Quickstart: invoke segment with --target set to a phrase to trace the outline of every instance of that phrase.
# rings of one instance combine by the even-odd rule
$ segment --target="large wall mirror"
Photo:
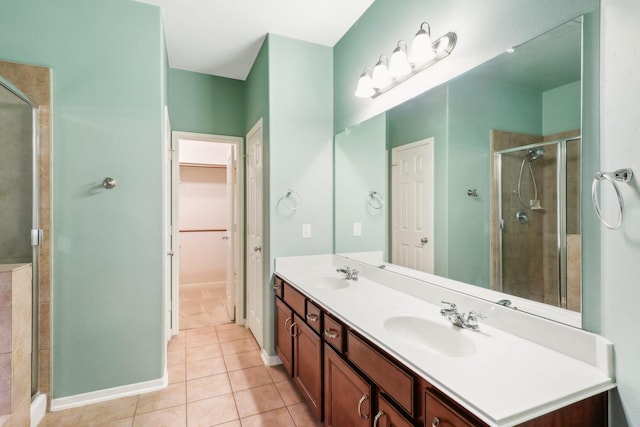
[[[581,306],[581,270],[582,121],[583,77],[582,72],[583,18],[576,18],[390,110],[342,132],[335,136],[335,253],[413,276],[422,272],[477,286],[481,296],[499,300],[525,310],[530,306],[563,313],[568,323],[579,326]]]

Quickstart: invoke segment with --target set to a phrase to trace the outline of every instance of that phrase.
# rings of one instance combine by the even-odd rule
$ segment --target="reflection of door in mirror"
[[[434,204],[433,149],[434,137],[393,148],[392,153],[392,243],[392,263],[425,272],[433,273],[434,259],[433,242]]]
[[[543,137],[508,132],[492,131],[492,145],[494,152],[494,179],[492,185],[492,207],[493,225],[492,288],[513,295],[573,310],[580,311],[580,226],[579,221],[580,189],[580,136],[566,137],[571,134],[579,135],[579,131]]]

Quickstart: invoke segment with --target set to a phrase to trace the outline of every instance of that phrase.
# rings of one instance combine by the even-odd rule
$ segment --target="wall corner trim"
[[[106,389],[54,399],[51,400],[51,410],[52,412],[86,405],[135,395],[145,393],[161,390],[168,386],[168,373],[165,369],[164,377],[149,381]]]
[[[282,362],[280,358],[276,355],[272,356],[268,355],[268,354],[265,349],[261,349],[261,357],[263,361],[263,363],[267,366],[274,366],[282,364]]]

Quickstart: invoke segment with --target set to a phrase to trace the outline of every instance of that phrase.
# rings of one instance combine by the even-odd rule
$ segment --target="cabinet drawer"
[[[284,287],[283,291],[284,293],[283,298],[286,303],[298,314],[303,318],[305,314],[305,297],[299,292],[290,285],[284,281]]]
[[[470,421],[462,414],[446,403],[437,396],[432,391],[428,390],[426,392],[425,413],[425,427],[473,427],[486,424],[477,424]]]
[[[321,311],[319,307],[318,307],[310,301],[307,300],[306,305],[306,322],[316,333],[320,333],[321,329]]]
[[[344,350],[344,329],[343,325],[336,320],[325,314],[324,317],[324,330],[323,334],[325,342],[329,343],[333,347],[341,354]]]
[[[414,416],[414,377],[410,375],[399,367],[385,356],[380,353],[361,339],[349,331],[347,335],[347,348],[348,358],[385,391],[387,395],[407,411],[412,416]]]
[[[378,398],[378,411],[374,419],[373,427],[413,427],[412,422],[408,420],[387,401],[383,396],[379,395]]]
[[[284,280],[277,276],[275,276],[274,281],[274,287],[273,285],[274,292],[276,296],[282,298],[284,285]]]

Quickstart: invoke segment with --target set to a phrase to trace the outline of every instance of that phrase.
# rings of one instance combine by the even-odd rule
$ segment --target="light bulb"
[[[373,96],[375,93],[372,82],[371,78],[365,70],[361,75],[359,79],[357,88],[355,92],[355,96],[358,97],[365,98]]]
[[[425,21],[421,26],[420,30],[417,32],[412,45],[409,61],[416,66],[422,65],[431,60],[436,56],[432,46],[430,36],[430,29],[427,23]],[[427,31],[422,27],[427,24]]]
[[[391,57],[389,65],[389,72],[393,78],[398,79],[406,76],[412,72],[412,70],[407,57],[406,51],[401,47],[399,42]]]
[[[392,83],[392,79],[389,73],[387,66],[383,61],[384,55],[382,55],[376,64],[374,68],[372,78],[372,82],[373,88],[378,89],[386,88],[388,86]]]

